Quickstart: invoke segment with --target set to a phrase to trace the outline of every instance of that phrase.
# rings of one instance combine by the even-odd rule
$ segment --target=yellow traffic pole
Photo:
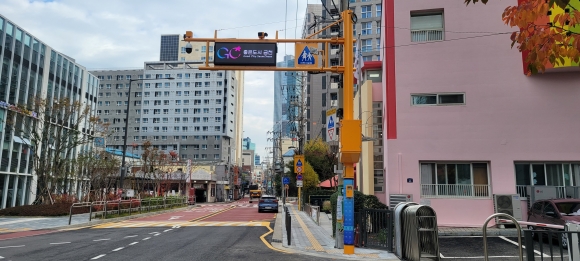
[[[344,167],[344,179],[343,183],[345,192],[343,204],[344,251],[344,254],[355,254],[354,241],[355,237],[354,224],[354,164],[359,161],[362,142],[361,133],[361,121],[353,119],[353,107],[354,100],[353,87],[354,83],[353,48],[353,35],[352,10],[346,10],[342,12],[344,37],[343,54],[343,65],[344,69],[343,76],[343,117],[340,125],[341,131],[340,136],[340,160]]]

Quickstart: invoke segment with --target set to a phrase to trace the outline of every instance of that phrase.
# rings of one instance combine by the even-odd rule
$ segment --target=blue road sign
[[[335,127],[335,123],[332,116],[330,116],[329,119],[327,129],[330,129]]]
[[[303,176],[300,174],[298,175],[297,176],[297,180],[302,180]]]
[[[290,184],[290,178],[288,177],[283,177],[283,184],[286,184],[284,185],[289,184]]]
[[[313,55],[311,53],[307,45],[305,47],[298,58],[298,59],[297,63],[300,65],[311,65],[315,64],[315,59]]]
[[[299,159],[296,164],[297,167],[299,167],[303,166],[303,164],[301,160]]]

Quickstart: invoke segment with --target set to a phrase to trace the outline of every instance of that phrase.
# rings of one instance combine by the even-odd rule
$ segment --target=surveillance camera
[[[258,32],[258,35],[259,39],[263,39],[268,36],[268,34],[264,32]]]
[[[190,54],[192,51],[192,45],[189,43],[188,42],[185,48],[186,53]]]

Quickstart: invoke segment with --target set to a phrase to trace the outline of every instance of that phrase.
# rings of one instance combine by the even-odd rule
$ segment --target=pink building
[[[385,196],[388,203],[391,195],[410,194],[414,202],[429,204],[437,212],[439,226],[480,226],[488,216],[494,213],[494,195],[519,194],[523,220],[527,219],[527,185],[556,187],[560,197],[565,197],[565,186],[580,186],[580,75],[578,70],[553,70],[540,75],[524,76],[522,56],[516,48],[510,48],[509,32],[516,30],[502,23],[501,14],[508,5],[517,5],[518,0],[500,1],[489,1],[487,5],[480,4],[467,6],[459,0],[384,0],[383,37],[384,126]]]

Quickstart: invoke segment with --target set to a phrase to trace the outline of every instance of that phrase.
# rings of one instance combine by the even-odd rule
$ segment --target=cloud
[[[232,37],[239,38],[257,38],[257,32],[267,32],[270,38],[274,38],[278,29],[278,38],[300,38],[304,15],[307,1],[299,0],[280,1],[276,0],[217,0],[207,1],[175,0],[169,1],[117,0],[32,0],[0,0],[0,13],[20,27],[54,49],[73,58],[79,63],[89,69],[104,69],[137,68],[142,67],[145,61],[155,61],[159,59],[160,34],[182,34],[186,31],[193,31],[196,37],[213,37],[216,29],[220,38]],[[245,73],[244,137],[250,137],[256,145],[256,152],[264,158],[267,154],[264,148],[270,146],[267,140],[267,132],[273,128],[273,92],[274,84],[272,72],[253,72],[249,71]],[[293,44],[279,44],[278,61],[282,60],[285,54],[293,54]]]

